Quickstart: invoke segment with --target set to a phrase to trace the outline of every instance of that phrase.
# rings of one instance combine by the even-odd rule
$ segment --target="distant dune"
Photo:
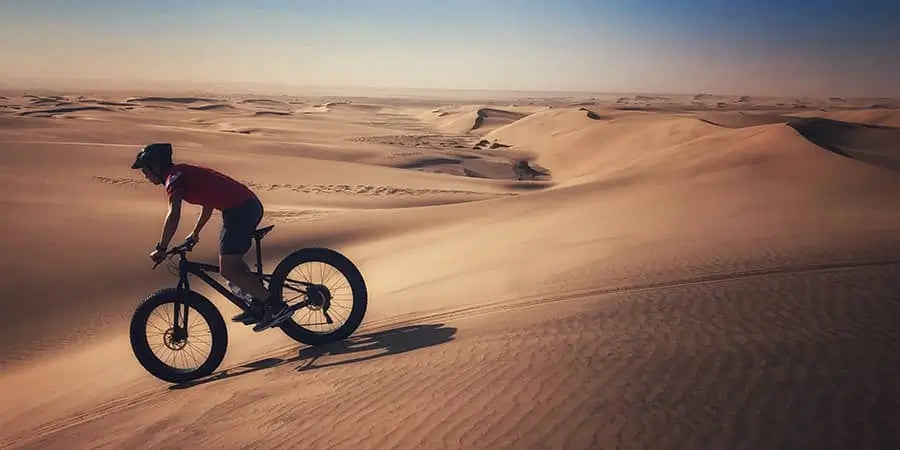
[[[469,107],[465,108],[456,108],[449,110],[437,110],[432,112],[437,118],[436,126],[446,132],[460,134],[471,133],[477,135],[483,135],[497,128],[514,122],[528,115],[528,112],[484,107]]]
[[[785,123],[791,118],[777,113],[748,113],[741,111],[731,111],[729,112],[704,112],[697,115],[698,118],[709,123],[729,128],[740,128],[775,123]]]
[[[887,126],[900,128],[900,109],[894,109],[885,108],[881,109],[866,109],[823,111],[810,111],[790,114],[790,117],[824,118],[838,121],[858,123],[862,124]]]
[[[207,104],[209,105],[195,106],[191,106],[187,109],[196,110],[208,111],[217,110],[229,110],[236,109],[232,106],[227,104]]]
[[[619,111],[617,116],[611,115],[610,120],[596,120],[588,117],[584,111],[576,109],[553,109],[536,113],[493,131],[485,136],[534,153],[542,166],[551,168],[557,180],[571,179],[591,174],[598,176],[656,149],[674,145],[708,134],[718,132],[721,128],[694,118],[669,117],[662,119],[642,116],[643,114]]]
[[[288,111],[258,111],[254,112],[255,117],[256,116],[288,116],[292,115],[292,113]]]
[[[109,108],[100,106],[80,106],[76,107],[71,107],[47,109],[25,111],[18,113],[20,116],[24,116],[44,114],[48,114],[48,115],[82,111],[113,111]]]
[[[318,108],[330,108],[335,107],[341,105],[347,105],[351,102],[339,101],[330,101],[332,102],[327,102],[314,105],[313,107]]]
[[[252,104],[273,105],[285,105],[286,103],[276,100],[260,98],[255,98],[253,99],[247,99],[239,101],[239,103],[244,104]]]
[[[379,110],[384,109],[384,105],[361,103],[347,101],[345,102],[329,102],[324,105],[326,108],[341,111],[347,111],[362,112],[366,113],[371,112],[375,112]]]
[[[470,130],[475,130],[479,129],[484,130],[491,129],[511,123],[526,116],[528,114],[517,113],[515,112],[489,108],[481,108],[476,111],[476,116],[473,124]]]
[[[215,102],[216,100],[207,98],[191,97],[137,97],[125,99],[125,102],[134,103],[132,102],[150,103],[155,102],[188,104],[202,102]]]
[[[585,111],[588,118],[596,120],[602,120],[603,118],[602,116],[595,112],[587,108],[581,107],[583,108],[579,108],[580,110]]]
[[[79,102],[82,103],[86,103],[97,104],[107,106],[134,106],[134,104],[132,103],[119,102],[103,100],[93,99],[80,99]]]

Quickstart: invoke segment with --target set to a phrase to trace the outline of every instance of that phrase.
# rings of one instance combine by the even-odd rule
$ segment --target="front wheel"
[[[367,309],[367,290],[363,277],[357,268],[348,258],[333,250],[325,248],[305,248],[288,255],[278,265],[273,273],[269,288],[271,292],[279,294],[288,304],[297,308],[292,317],[278,326],[283,332],[296,341],[309,345],[320,345],[348,338],[360,325]]]
[[[207,298],[193,291],[185,291],[182,296],[177,289],[169,288],[157,291],[145,299],[134,312],[130,327],[130,336],[133,352],[140,364],[155,377],[171,383],[183,383],[207,376],[217,368],[224,358],[227,346],[227,329],[220,312]]]

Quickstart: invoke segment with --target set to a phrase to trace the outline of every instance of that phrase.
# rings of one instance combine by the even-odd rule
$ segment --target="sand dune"
[[[476,111],[476,118],[471,129],[472,131],[477,130],[481,132],[514,122],[519,119],[526,116],[525,114],[489,108],[482,108]]]
[[[536,113],[511,124],[497,129],[485,136],[490,139],[495,139],[533,153],[541,165],[552,169],[555,179],[572,178],[589,175],[594,176],[607,173],[621,167],[626,162],[658,149],[664,148],[709,134],[719,132],[722,128],[693,118],[677,117],[649,117],[642,115],[621,114],[611,120],[597,120],[589,118],[584,111],[576,109],[554,109]]]
[[[33,98],[29,104],[35,106],[43,106],[52,105],[57,106],[64,105],[72,103],[64,99],[50,98]]]
[[[283,111],[255,111],[254,114],[256,116],[288,116],[292,114],[291,112]]]
[[[82,99],[78,101],[81,103],[90,103],[102,105],[107,106],[135,106],[130,103],[111,101],[106,100],[90,99]]]
[[[239,103],[246,104],[252,104],[273,105],[285,105],[285,103],[281,101],[269,99],[261,98],[256,98],[252,99],[246,99],[239,101]]]
[[[729,128],[741,128],[774,123],[785,123],[791,120],[791,117],[783,115],[777,112],[771,112],[749,113],[741,111],[731,111],[727,112],[704,112],[697,115],[700,120],[716,125]]]
[[[334,110],[345,110],[367,112],[372,112],[380,110],[384,108],[384,105],[370,104],[356,103],[350,101],[346,102],[330,102],[323,105]]]
[[[579,108],[579,110],[585,111],[586,114],[588,118],[596,120],[602,120],[603,118],[601,115],[587,108],[581,107],[583,108]]]
[[[478,107],[474,108],[465,108],[439,109],[433,112],[437,118],[436,127],[445,132],[459,134],[465,134],[469,133],[481,136],[496,128],[516,121],[528,115],[528,113],[494,108]]]
[[[874,126],[835,121],[827,119],[798,119],[789,123],[802,135],[817,145],[842,155],[879,165],[896,169],[900,169],[900,128]]]
[[[280,116],[279,102],[263,98],[135,97],[128,112],[103,111],[109,121],[51,120],[0,110],[0,174],[5,212],[0,304],[11,324],[0,329],[0,448],[244,447],[365,448],[888,448],[900,438],[896,425],[900,257],[900,174],[896,169],[898,137],[892,109],[858,109],[859,100],[844,98],[847,110],[793,111],[793,99],[752,98],[732,111],[710,111],[718,97],[627,95],[656,106],[621,111],[614,95],[589,100],[528,98],[478,104],[441,98],[393,99],[295,100],[329,112]],[[165,270],[151,271],[147,254],[158,237],[165,194],[128,169],[138,145],[159,140],[174,142],[177,159],[214,166],[247,183],[267,205],[264,223],[277,226],[264,242],[267,267],[295,248],[315,245],[336,248],[359,265],[369,287],[369,308],[361,330],[342,343],[316,348],[296,344],[278,331],[254,332],[230,321],[227,358],[216,375],[184,386],[161,383],[137,366],[128,344],[127,325],[137,300],[174,280]],[[214,262],[220,216],[215,213],[192,257]],[[200,283],[194,285],[228,316],[237,311]],[[183,237],[199,210],[188,205],[177,238]],[[189,107],[231,104],[238,113],[212,108],[199,115]],[[10,94],[12,105],[29,105],[28,98]],[[84,93],[79,109],[101,95]]]
[[[210,104],[198,106],[191,106],[187,109],[196,110],[206,111],[217,110],[232,110],[235,108],[232,106],[227,104],[216,103]]]
[[[78,106],[74,107],[55,108],[24,111],[17,114],[21,116],[38,115],[49,115],[83,111],[112,111],[111,108],[100,106]]]
[[[900,128],[900,109],[854,109],[852,110],[822,111],[813,111],[789,114],[793,117],[821,118],[839,121],[873,125],[880,125]]]
[[[175,103],[186,104],[204,102],[215,102],[215,99],[192,97],[161,97],[153,96],[151,97],[135,97],[126,99],[125,102],[132,103],[152,103],[156,102],[169,103]]]

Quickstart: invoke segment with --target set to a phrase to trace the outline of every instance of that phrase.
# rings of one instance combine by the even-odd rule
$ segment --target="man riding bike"
[[[221,211],[222,217],[219,250],[220,274],[253,297],[248,310],[233,317],[233,321],[248,324],[257,323],[252,329],[257,332],[277,325],[291,317],[293,312],[280,296],[268,292],[261,282],[250,270],[242,258],[251,247],[252,235],[262,218],[263,207],[257,196],[245,185],[215,170],[201,166],[180,163],[173,164],[171,143],[155,143],[146,146],[139,152],[131,168],[141,170],[146,178],[155,185],[164,185],[167,193],[169,207],[160,240],[150,256],[154,262],[163,261],[167,249],[180,221],[182,201],[202,206],[202,211],[192,231],[186,239],[199,242],[199,234],[209,219],[214,209]]]

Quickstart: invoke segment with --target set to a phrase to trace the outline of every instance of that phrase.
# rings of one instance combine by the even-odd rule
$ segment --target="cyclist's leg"
[[[262,218],[262,206],[256,199],[232,210],[222,211],[222,229],[220,235],[220,272],[223,277],[239,286],[243,290],[259,300],[264,301],[268,299],[269,293],[257,276],[253,274],[243,259],[252,244],[252,235]]]

